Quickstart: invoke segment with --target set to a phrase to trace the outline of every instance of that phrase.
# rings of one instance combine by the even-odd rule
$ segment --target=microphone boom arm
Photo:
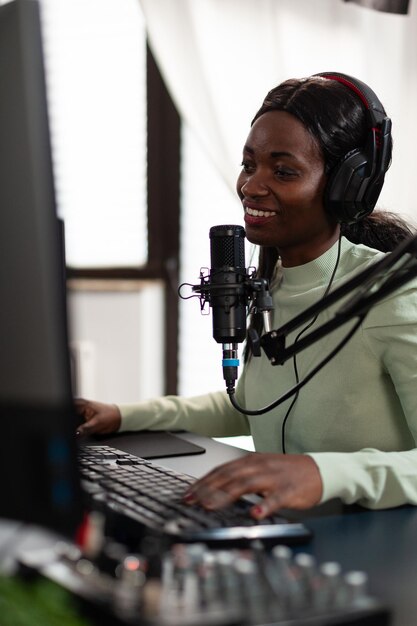
[[[319,301],[279,328],[266,333],[259,338],[259,343],[273,366],[283,364],[293,356],[316,342],[337,328],[356,317],[364,318],[372,307],[401,286],[417,276],[417,259],[410,253],[417,250],[417,235],[403,241],[395,250],[348,281]],[[356,289],[354,295],[336,312],[334,317],[327,322],[298,341],[287,347],[285,343],[287,335],[318,313],[328,308]],[[399,262],[398,268],[393,267]],[[392,268],[393,272],[386,272]]]

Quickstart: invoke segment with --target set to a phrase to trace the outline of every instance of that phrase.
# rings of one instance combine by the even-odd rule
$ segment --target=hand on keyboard
[[[196,482],[187,490],[184,500],[187,504],[201,504],[205,509],[215,510],[225,507],[244,495],[253,494],[262,494],[265,498],[252,507],[250,512],[253,517],[260,520],[284,508],[300,509],[309,508],[319,503],[322,493],[322,482],[318,468],[313,459],[306,455],[260,454],[253,453],[247,456],[219,466],[204,477]]]
[[[265,516],[260,520],[255,520],[249,514],[252,504],[243,499],[235,498],[233,503],[221,510],[208,510],[198,506],[187,506],[183,501],[184,492],[193,488],[194,478],[108,446],[100,445],[87,445],[80,448],[79,457],[82,482],[87,499],[93,510],[97,508],[115,520],[116,525],[125,532],[130,532],[137,537],[156,532],[176,540],[218,542],[244,542],[260,539],[274,543],[292,543],[309,540],[311,532],[299,522],[291,522],[279,515]]]

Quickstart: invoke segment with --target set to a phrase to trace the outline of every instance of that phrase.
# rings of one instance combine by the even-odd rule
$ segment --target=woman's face
[[[264,114],[253,124],[243,151],[242,170],[237,181],[237,192],[242,201],[245,213],[244,217],[247,239],[258,245],[278,247],[283,266],[294,266],[306,263],[320,256],[338,239],[339,226],[329,220],[323,205],[323,192],[326,182],[323,160],[317,144],[299,120],[289,113],[281,111],[272,111]]]

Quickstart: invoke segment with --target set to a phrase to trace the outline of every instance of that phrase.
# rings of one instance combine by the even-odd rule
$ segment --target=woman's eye
[[[295,172],[294,171],[283,168],[280,167],[275,169],[274,173],[277,177],[284,178],[290,178],[295,176]]]
[[[241,165],[243,170],[243,171],[247,172],[251,171],[252,168],[253,170],[253,165],[250,163],[246,161],[242,161]]]

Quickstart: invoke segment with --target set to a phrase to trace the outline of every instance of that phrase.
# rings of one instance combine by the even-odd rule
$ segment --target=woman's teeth
[[[247,207],[246,210],[247,214],[251,216],[258,217],[269,217],[274,215],[277,213],[270,211],[258,210]]]

